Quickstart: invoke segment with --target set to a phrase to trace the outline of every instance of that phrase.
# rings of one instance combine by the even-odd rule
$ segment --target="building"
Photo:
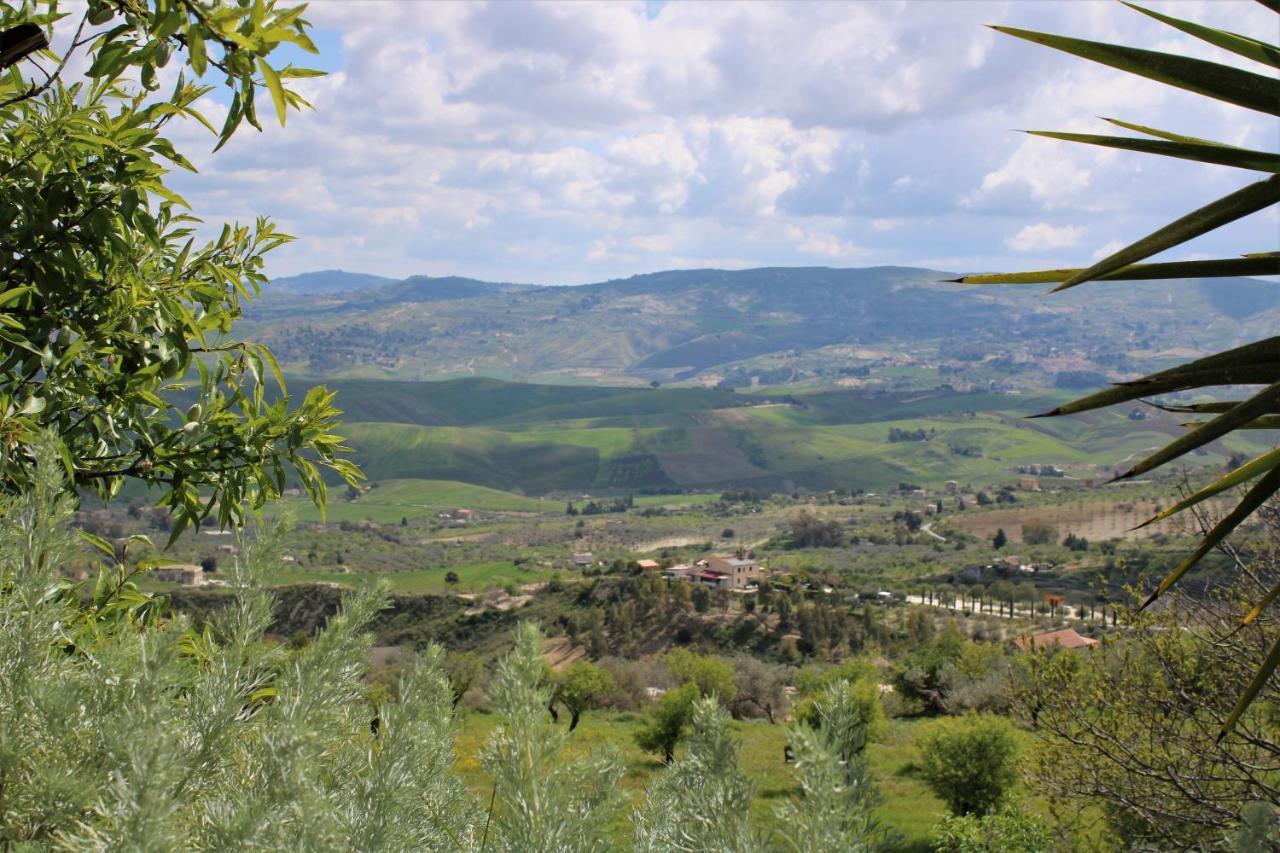
[[[669,580],[689,580],[695,572],[695,567],[685,564],[680,564],[671,567],[662,571],[662,576]]]
[[[726,588],[733,588],[734,584],[734,579],[729,573],[708,569],[702,569],[692,576],[695,581],[702,584],[713,587]]]
[[[572,553],[571,564],[575,567],[581,568],[591,566],[594,562],[593,556],[590,552]]]
[[[1098,641],[1094,639],[1080,635],[1074,629],[1070,628],[1033,635],[1020,637],[1015,640],[1015,645],[1022,651],[1037,649],[1059,650],[1064,649],[1071,650],[1091,647],[1098,645]]]
[[[1021,477],[1019,480],[1019,488],[1029,491],[1041,491],[1040,481],[1035,477]]]
[[[752,559],[733,557],[713,557],[707,560],[707,569],[731,577],[731,587],[738,589],[744,589],[751,585],[757,584],[759,580],[766,576],[767,572],[760,563]]]
[[[636,564],[639,569],[646,571],[655,571],[659,569],[660,565],[657,561],[649,559],[636,560]]]
[[[954,480],[950,480],[945,483],[945,491],[949,494],[956,494],[959,490],[959,482]]]
[[[183,586],[196,586],[204,584],[204,572],[201,566],[190,564],[180,564],[159,567],[152,570],[151,575],[153,579],[161,582],[177,584]]]

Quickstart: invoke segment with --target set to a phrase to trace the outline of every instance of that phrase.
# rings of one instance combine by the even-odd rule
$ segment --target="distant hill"
[[[355,273],[338,270],[326,270],[272,279],[269,286],[269,292],[283,292],[306,295],[356,292],[393,284],[397,281],[389,278],[360,273]]]
[[[1259,280],[1094,283],[1048,298],[1043,287],[1005,286],[966,287],[942,282],[952,273],[907,267],[815,268],[671,271],[577,286],[554,287],[483,282],[464,278],[415,276],[395,283],[348,273],[319,273],[287,280],[252,306],[241,331],[271,345],[288,371],[311,376],[402,380],[476,376],[555,383],[692,383],[742,388],[771,385],[839,383],[890,390],[933,387],[1031,389],[1053,387],[1056,373],[1088,371],[1114,378],[1170,364],[1177,359],[1269,335],[1280,325],[1280,284]],[[370,278],[378,284],[353,290],[352,286]]]
[[[340,430],[355,450],[355,458],[372,480],[448,480],[533,495],[560,492],[618,493],[627,491],[745,487],[775,490],[849,488],[888,490],[903,482],[938,486],[950,479],[981,485],[1017,479],[1019,465],[1056,465],[1078,478],[1107,477],[1106,469],[1182,432],[1180,416],[1156,411],[1138,424],[1119,412],[1103,411],[1062,419],[1025,420],[1066,398],[1064,392],[1040,395],[933,393],[890,394],[837,390],[790,394],[751,394],[691,388],[634,388],[519,384],[480,378],[438,382],[330,381],[346,414]],[[1269,433],[1258,431],[1211,444],[1198,463],[1220,467],[1233,452],[1255,454],[1268,447]],[[300,396],[306,381],[293,379],[290,388]]]

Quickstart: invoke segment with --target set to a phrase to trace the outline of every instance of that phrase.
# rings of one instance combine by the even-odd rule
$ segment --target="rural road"
[[[944,542],[948,541],[946,538],[932,531],[930,524],[925,524],[921,526],[920,530],[930,536],[939,541]]]
[[[963,612],[986,616],[994,616],[1007,619],[1018,618],[1034,618],[1038,615],[1022,604],[1015,604],[1013,615],[985,610],[980,614],[967,602],[963,609],[954,602],[950,606],[937,602],[930,604],[923,596],[915,595],[905,595],[904,600],[910,604],[935,607],[956,612]],[[1090,619],[1086,616],[1073,616],[1069,618],[1082,621],[1102,622],[1105,626],[1105,619]],[[1064,603],[1063,609],[1078,613],[1078,608],[1068,603]]]

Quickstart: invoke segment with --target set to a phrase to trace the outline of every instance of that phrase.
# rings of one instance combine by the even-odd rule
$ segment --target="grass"
[[[867,763],[884,799],[877,816],[901,837],[895,851],[928,851],[933,826],[946,815],[946,808],[917,774],[919,755],[914,743],[923,723],[916,720],[893,720],[881,740],[868,748]],[[774,826],[774,807],[798,791],[784,760],[787,727],[759,721],[735,721],[728,723],[740,746],[741,767],[756,786],[756,798],[750,811],[753,824],[766,831]],[[633,736],[643,723],[645,715],[600,711],[585,713],[567,748],[568,756],[579,756],[605,749],[615,750],[626,767],[621,785],[633,808],[641,804],[645,787],[664,768],[659,758],[638,749]],[[474,712],[463,719],[457,742],[457,768],[479,796],[489,791],[478,757],[499,718],[489,712]],[[618,841],[629,838],[630,819],[618,825]]]
[[[274,584],[319,583],[336,583],[352,587],[386,581],[392,593],[415,595],[451,592],[482,592],[488,588],[504,586],[509,583],[524,584],[549,580],[554,573],[525,571],[508,562],[495,561],[468,565],[412,569],[390,572],[354,572],[350,573],[292,568],[278,569],[271,574],[269,581]],[[445,577],[448,572],[456,572],[460,581],[453,585],[446,583]]]

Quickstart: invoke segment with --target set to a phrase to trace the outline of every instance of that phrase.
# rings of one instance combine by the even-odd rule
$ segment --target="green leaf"
[[[114,560],[116,556],[116,550],[114,545],[105,539],[82,529],[79,532],[82,538],[90,544],[110,557]]]
[[[1280,256],[1266,254],[1258,257],[1234,258],[1130,265],[1096,278],[1099,281],[1124,281],[1161,280],[1177,278],[1205,278],[1280,275]],[[1082,272],[1084,268],[1063,268],[1028,272],[967,275],[947,282],[978,285],[985,284],[1041,284],[1061,282]]]
[[[264,59],[259,58],[257,62],[259,69],[263,75],[264,81],[271,95],[281,126],[285,126],[287,106],[284,92],[279,75]]]
[[[186,29],[186,42],[189,60],[193,71],[199,76],[203,76],[207,69],[207,57],[204,40],[197,26],[192,25]]]
[[[1262,475],[1280,465],[1280,448],[1275,448],[1247,462],[1193,494],[1183,499],[1134,528],[1135,530],[1163,520],[1249,480]]]
[[[1021,39],[1040,44],[1118,69],[1226,102],[1268,114],[1280,116],[1280,86],[1275,79],[1228,66],[1180,55],[1096,42],[1008,27],[994,26],[995,30]]]
[[[1274,153],[1245,149],[1227,145],[1150,140],[1137,138],[1048,131],[1027,131],[1030,135],[1172,157],[1206,163],[1265,172],[1280,172],[1280,155]]]
[[[1276,175],[1245,187],[1202,207],[1099,261],[1091,267],[1069,278],[1056,287],[1055,291],[1063,290],[1134,263],[1159,252],[1185,242],[1280,201],[1280,175]]]
[[[1280,380],[1280,337],[1273,337],[1213,355],[1095,393],[1063,405],[1035,417],[1045,417],[1073,414],[1154,395],[1210,386],[1238,384],[1271,384]]]
[[[1171,17],[1122,0],[1124,5],[1188,34],[1221,48],[1275,68],[1280,68],[1280,51],[1274,46],[1246,36]]]
[[[1171,141],[1190,143],[1201,145],[1212,145],[1221,146],[1225,144],[1215,141],[1182,135],[1120,120],[1113,118],[1103,117],[1103,120],[1128,130]]]
[[[1277,582],[1250,611],[1241,621],[1241,626],[1246,626],[1250,624],[1272,603],[1280,596],[1280,582]]]

